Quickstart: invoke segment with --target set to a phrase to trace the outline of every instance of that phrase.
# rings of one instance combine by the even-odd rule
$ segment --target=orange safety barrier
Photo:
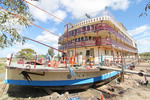
[[[64,57],[64,66],[66,63],[66,57]]]
[[[70,64],[72,64],[72,57],[70,57]]]
[[[86,67],[87,69],[91,69],[91,67]]]
[[[104,97],[102,93],[101,96],[101,100],[104,100]]]
[[[51,67],[57,68],[60,63],[61,62],[50,61],[52,62],[49,62],[48,66]]]
[[[73,64],[75,64],[75,56],[73,55],[71,60],[73,61],[71,63],[73,68]]]

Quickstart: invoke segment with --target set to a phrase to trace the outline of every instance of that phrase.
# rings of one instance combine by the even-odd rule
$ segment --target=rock
[[[102,92],[98,90],[94,89],[88,89],[87,91],[92,94],[95,96],[93,97],[96,97],[100,99],[101,97]]]
[[[58,92],[53,92],[50,97],[51,100],[58,100],[60,98],[60,94],[56,93]]]
[[[114,88],[110,87],[108,87],[108,90],[112,92],[116,91],[115,90]]]
[[[64,97],[67,99],[69,99],[69,95],[70,96],[68,91],[64,93]]]

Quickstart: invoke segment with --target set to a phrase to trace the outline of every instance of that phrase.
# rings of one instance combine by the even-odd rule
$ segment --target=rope
[[[39,26],[23,18],[16,14],[12,13],[9,11],[1,7],[0,8],[2,9],[9,13],[10,13],[19,18],[25,21],[29,22],[33,25],[39,28],[41,28],[41,29],[46,31],[52,34],[62,38],[65,39],[67,39],[63,37],[58,35],[57,34],[50,31],[41,27],[42,26]]]
[[[29,4],[35,7],[48,14],[62,21],[67,24],[71,24],[69,25],[74,26],[72,24],[67,22],[60,18],[48,12],[37,6],[25,0],[22,0]]]

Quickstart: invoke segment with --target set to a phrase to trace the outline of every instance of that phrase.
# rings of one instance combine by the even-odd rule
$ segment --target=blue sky
[[[29,0],[26,0],[34,4],[50,13],[55,15],[64,20],[68,22],[70,22],[75,19],[87,13],[104,10],[103,9],[107,6],[108,6],[108,8],[118,21],[123,23],[124,25],[127,29],[130,35],[136,40],[139,52],[139,53],[146,52],[150,52],[150,44],[149,46],[150,40],[150,22],[149,24],[150,18],[150,11],[148,11],[148,16],[144,16],[140,17],[138,16],[144,11],[145,5],[149,2],[145,0],[40,0],[40,2],[33,1]],[[30,5],[29,4],[30,11],[33,15],[36,20],[36,24],[59,35],[63,34],[64,30],[65,23],[49,15]],[[58,48],[57,41],[58,43],[58,37],[51,34],[47,32],[32,25],[32,26],[26,29],[26,28],[18,26],[17,28],[22,36],[26,36],[30,38],[34,39],[52,46],[56,48]],[[35,50],[38,54],[45,54],[49,48],[27,40],[25,45],[22,46],[21,43],[17,43],[11,47],[9,47],[0,50],[0,57],[6,57],[8,53],[12,53],[16,54],[19,51],[24,48],[31,48]]]

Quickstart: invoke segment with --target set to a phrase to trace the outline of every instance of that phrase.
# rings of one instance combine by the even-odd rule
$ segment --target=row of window
[[[114,29],[108,25],[104,23],[103,24],[99,23],[101,24],[91,25],[86,26],[70,31],[69,33],[69,37],[74,36],[81,33],[82,32],[93,30],[95,30],[102,26],[108,26],[106,27]],[[128,43],[128,44],[132,45],[132,41],[124,35],[123,34],[121,31],[116,32],[119,33]],[[79,37],[76,41],[79,41],[77,42],[83,41],[83,38],[80,39]],[[66,35],[65,33],[64,35]]]
[[[96,37],[88,36],[90,37],[86,36],[84,40],[84,37],[78,38],[76,38],[76,42],[79,42],[83,41],[86,40],[84,41],[91,40],[96,40]],[[70,41],[69,40],[69,44],[74,43],[75,41],[75,39],[74,39]]]
[[[105,55],[109,55],[113,56],[114,54],[114,52],[112,51],[105,50]],[[116,52],[118,54],[116,55],[122,56],[120,55],[127,56],[127,53]]]

